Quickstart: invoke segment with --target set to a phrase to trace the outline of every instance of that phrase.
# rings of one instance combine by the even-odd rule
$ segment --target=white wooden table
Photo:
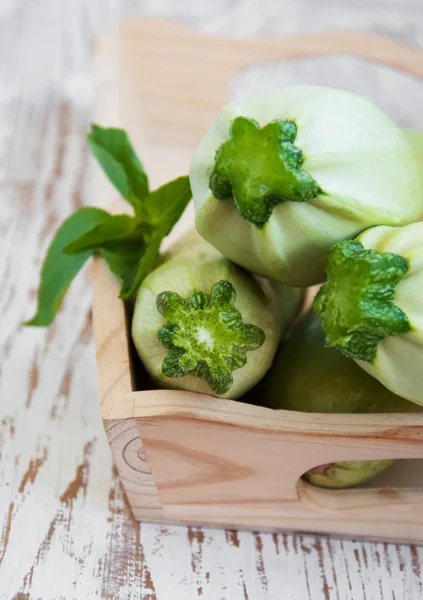
[[[418,0],[353,0],[290,0],[267,2],[260,0],[136,0],[1,0],[0,5],[0,417],[0,599],[119,599],[180,600],[201,597],[208,600],[296,599],[413,600],[423,599],[422,548],[332,540],[304,536],[264,535],[136,524],[132,519],[109,454],[100,419],[90,315],[89,271],[85,271],[72,287],[59,317],[49,331],[22,328],[21,323],[33,310],[40,263],[51,236],[59,222],[74,209],[91,201],[86,136],[92,103],[91,40],[94,31],[124,14],[151,14],[177,18],[202,29],[233,34],[280,33],[331,27],[364,29],[389,34],[411,44],[423,46],[423,7]],[[409,77],[347,59],[329,58],[283,65],[272,65],[247,73],[237,83],[235,94],[274,80],[344,85],[369,94],[404,125],[422,127],[423,86]]]

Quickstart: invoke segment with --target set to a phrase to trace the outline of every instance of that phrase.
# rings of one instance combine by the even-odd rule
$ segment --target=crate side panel
[[[161,502],[143,447],[139,432],[134,419],[116,419],[103,421],[104,427],[115,465],[129,502],[134,518],[140,520],[159,522],[166,522]]]

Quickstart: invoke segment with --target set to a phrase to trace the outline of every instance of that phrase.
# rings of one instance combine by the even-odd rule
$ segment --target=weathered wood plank
[[[52,0],[5,2],[0,5],[0,235],[1,239],[0,272],[0,453],[0,597],[50,600],[88,598],[180,600],[190,598],[245,600],[290,598],[376,600],[422,598],[422,548],[325,540],[304,536],[261,535],[136,524],[130,516],[101,426],[89,316],[90,306],[88,271],[73,286],[55,326],[49,331],[24,330],[19,324],[32,312],[41,259],[54,228],[73,208],[91,200],[84,138],[90,115],[92,93],[90,39],[93,29],[128,10],[174,17],[205,30],[234,34],[293,32],[335,26],[378,31],[412,43],[423,43],[422,11],[420,2],[345,2],[307,0],[272,3],[219,0],[144,1],[140,2],[103,0],[60,2]],[[398,103],[406,118],[413,118],[418,99],[405,106]],[[359,78],[365,86],[371,74],[362,74]]]

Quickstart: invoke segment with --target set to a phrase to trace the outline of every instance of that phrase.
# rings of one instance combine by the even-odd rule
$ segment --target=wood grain
[[[269,410],[182,392],[169,396],[165,391],[153,393],[140,393],[135,403],[135,417],[162,505],[164,518],[202,523],[228,524],[241,529],[299,530],[415,541],[421,541],[423,530],[421,518],[423,495],[412,477],[408,488],[396,489],[392,480],[391,487],[337,492],[317,489],[298,480],[311,467],[333,461],[397,458],[423,458],[422,435],[423,415],[396,415],[395,427],[388,415],[331,415],[330,424],[325,416]]]
[[[90,301],[88,270],[72,287],[56,324],[50,331],[23,330],[20,323],[32,313],[40,263],[56,224],[82,203],[93,203],[84,138],[91,115],[93,90],[90,57],[92,32],[127,11],[179,19],[201,30],[229,35],[280,34],[334,27],[375,31],[412,44],[423,44],[421,4],[413,1],[338,2],[309,0],[276,2],[211,0],[107,1],[6,0],[0,4],[0,185],[1,196],[0,319],[0,597],[6,600],[103,598],[117,600],[186,600],[190,598],[244,600],[310,599],[315,600],[398,600],[423,598],[422,548],[414,546],[321,539],[312,536],[239,533],[206,529],[138,524],[131,517],[119,479],[112,464],[99,413],[94,354],[89,321]],[[417,98],[415,91],[379,69],[363,71],[358,62],[349,71],[350,82],[364,90],[371,84],[377,93],[392,98]],[[306,64],[295,62],[290,66],[272,65],[296,83],[307,75]],[[392,107],[411,125],[415,122],[417,100]],[[248,74],[252,86],[273,80],[275,70],[258,69]],[[326,61],[312,67],[325,76]]]

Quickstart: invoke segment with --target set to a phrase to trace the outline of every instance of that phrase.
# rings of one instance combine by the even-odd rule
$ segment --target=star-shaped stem
[[[355,359],[371,362],[376,356],[377,344],[385,337],[403,334],[410,330],[410,324],[407,315],[393,303],[396,286],[408,270],[408,261],[400,255],[388,252],[382,253],[372,249],[366,250],[359,241],[344,241],[335,245],[329,253],[326,260],[327,283],[320,289],[312,306],[321,316],[327,345],[337,347],[345,354]]]
[[[213,392],[219,395],[225,394],[231,388],[233,381],[232,371],[242,367],[247,363],[247,352],[257,349],[264,343],[265,335],[261,329],[253,325],[243,323],[241,314],[235,307],[236,291],[230,282],[223,280],[212,286],[210,295],[197,290],[185,299],[175,292],[167,291],[160,293],[156,298],[157,310],[166,318],[166,324],[161,327],[157,335],[159,342],[170,351],[162,362],[162,372],[167,377],[175,378],[182,377],[192,372],[205,379]]]
[[[212,193],[219,199],[225,200],[233,198],[236,208],[241,216],[247,221],[258,226],[263,226],[269,219],[275,206],[286,201],[304,202],[317,196],[321,191],[315,180],[305,171],[301,169],[304,159],[302,151],[294,145],[297,133],[297,126],[292,120],[276,120],[262,127],[253,119],[241,116],[234,119],[230,132],[230,138],[220,146],[216,154],[214,167],[211,173],[209,182]]]

